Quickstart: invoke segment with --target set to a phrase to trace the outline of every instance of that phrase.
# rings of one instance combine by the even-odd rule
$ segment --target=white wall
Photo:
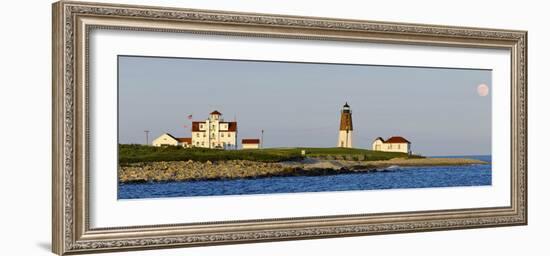
[[[550,79],[548,75],[550,52],[550,36],[545,25],[550,21],[544,1],[488,1],[466,0],[448,2],[423,0],[411,1],[355,1],[345,0],[333,1],[279,0],[247,1],[228,0],[224,1],[206,0],[183,1],[117,0],[118,2],[129,3],[182,6],[196,8],[338,17],[405,22],[429,23],[529,30],[529,185],[529,226],[467,230],[346,238],[251,244],[108,254],[113,255],[353,255],[514,255],[548,255],[548,231],[550,227],[548,197],[550,193],[548,164],[544,161],[548,153],[544,146],[550,142],[546,131],[550,130],[547,113],[550,108]],[[0,251],[0,255],[49,255],[50,237],[51,141],[50,34],[50,1],[5,1],[0,21],[2,34],[0,63],[2,68],[0,102],[1,120],[0,133],[3,137],[1,160],[2,182],[0,189],[3,210],[0,216],[0,234],[3,242]],[[32,145],[19,143],[19,134],[24,134],[33,138]]]
[[[172,137],[165,133],[161,135],[153,140],[152,144],[153,146],[170,145],[176,146],[178,145],[178,141]]]
[[[337,147],[341,147],[352,148],[353,146],[352,141],[353,135],[353,131],[344,131],[340,130],[338,140]]]
[[[242,149],[259,149],[259,144],[242,144]]]
[[[408,153],[409,151],[409,147],[408,149],[409,144],[407,143],[382,143],[381,141],[377,140],[373,143],[372,148],[372,150],[377,150],[376,147],[378,144],[380,147],[380,151],[393,152],[397,152]]]

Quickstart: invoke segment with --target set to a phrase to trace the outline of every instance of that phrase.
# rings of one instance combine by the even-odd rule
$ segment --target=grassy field
[[[305,150],[307,157],[311,157],[325,159],[352,160],[370,161],[381,160],[386,160],[398,157],[411,158],[417,158],[420,156],[409,156],[403,153],[384,152],[361,149],[347,148],[272,148],[260,149],[238,150],[224,150],[200,148],[185,148],[169,146],[167,147],[158,147],[139,145],[131,145],[121,144],[119,147],[119,164],[142,162],[171,161],[185,161],[190,160],[204,162],[209,161],[232,160],[246,160],[264,162],[276,162],[302,159],[301,151]]]

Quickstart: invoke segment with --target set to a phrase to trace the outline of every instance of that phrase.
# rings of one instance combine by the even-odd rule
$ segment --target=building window
[[[203,133],[203,137],[206,137],[206,135],[207,134]]]
[[[224,137],[224,133],[221,133],[221,137]]]
[[[201,142],[201,145],[204,146],[204,142]]]
[[[398,144],[397,147],[397,149],[400,149],[400,144]]]
[[[231,137],[231,132],[230,134],[229,132],[227,137]]]

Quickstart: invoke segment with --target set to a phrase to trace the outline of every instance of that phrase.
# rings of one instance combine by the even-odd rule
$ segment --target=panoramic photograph
[[[118,61],[118,199],[214,196],[398,189],[419,189],[449,187],[488,186],[492,185],[491,152],[491,70],[477,69],[389,66],[349,64],[182,58],[120,55]]]

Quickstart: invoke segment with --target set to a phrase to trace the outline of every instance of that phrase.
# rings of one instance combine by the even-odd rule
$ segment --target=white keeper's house
[[[192,146],[195,147],[229,149],[237,149],[237,121],[229,122],[225,122],[222,117],[222,114],[216,110],[210,113],[209,118],[204,121],[192,121]]]
[[[411,142],[404,138],[400,136],[394,136],[384,140],[383,138],[379,137],[374,140],[372,146],[372,150],[379,151],[392,152],[411,153]]]
[[[187,148],[192,147],[212,148],[221,149],[237,149],[237,121],[229,122],[225,122],[222,118],[222,114],[216,110],[210,113],[209,118],[203,121],[193,121],[192,124],[191,131],[192,137],[188,138],[177,138],[168,133],[164,133],[152,141],[152,146],[179,146]]]

